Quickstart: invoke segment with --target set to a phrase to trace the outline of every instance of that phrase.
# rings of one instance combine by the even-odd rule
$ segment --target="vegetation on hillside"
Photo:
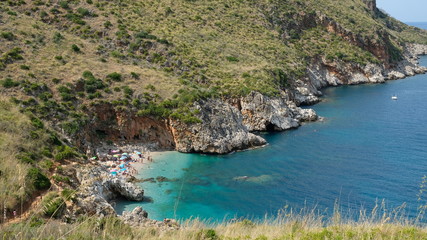
[[[117,111],[132,111],[138,115],[164,119],[173,118],[190,124],[200,122],[191,106],[196,100],[211,98],[231,98],[243,96],[254,90],[270,96],[278,95],[282,90],[291,88],[295,82],[306,76],[306,69],[312,59],[349,62],[362,66],[369,63],[396,62],[401,58],[403,43],[408,42],[427,44],[427,32],[404,24],[379,11],[371,12],[361,0],[258,0],[237,0],[233,1],[213,0],[57,0],[0,0],[0,208],[5,207],[9,214],[15,209],[25,208],[27,202],[52,186],[59,187],[44,198],[42,215],[54,218],[70,196],[71,180],[67,173],[67,164],[83,159],[82,155],[61,138],[59,132],[73,138],[90,120],[90,109],[104,103],[112,104]],[[233,224],[217,227],[212,232],[190,227],[177,233],[181,238],[244,238],[248,233],[261,239],[276,238],[351,238],[351,236],[373,238],[387,236],[399,238],[424,237],[424,229],[408,227],[399,223],[348,226],[341,224],[322,228],[318,225],[309,229],[299,220],[281,225],[245,225]],[[101,234],[105,237],[129,238],[123,234],[131,232],[131,236],[153,238],[174,238],[152,230],[131,230],[116,219],[95,220],[89,218],[75,225],[63,226],[63,233],[76,228],[83,231],[70,231],[70,238],[95,238]],[[321,17],[326,17],[361,40],[369,40],[372,44],[386,45],[391,58],[384,60],[316,22]],[[12,226],[4,234],[14,234],[24,225],[22,236],[42,238],[51,234],[56,238],[61,237],[58,232],[40,231],[59,227],[57,222],[39,226],[42,222],[34,218],[29,224]],[[116,222],[119,227],[104,227]]]
[[[43,192],[51,188],[52,184],[56,184],[60,183],[67,187],[69,178],[62,175],[67,161],[75,161],[82,157],[73,149],[63,144],[55,133],[51,131],[44,125],[42,121],[30,113],[22,113],[16,105],[3,97],[0,97],[0,157],[1,161],[0,168],[0,204],[2,216],[6,213],[9,218],[14,210],[19,214],[27,208],[29,201]]]

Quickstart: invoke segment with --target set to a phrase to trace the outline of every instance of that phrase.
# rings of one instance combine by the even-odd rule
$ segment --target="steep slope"
[[[321,87],[344,84],[376,83],[426,71],[417,66],[416,55],[426,53],[422,44],[427,44],[427,32],[401,23],[377,9],[375,0],[315,1],[287,0],[235,1],[209,0],[147,1],[115,0],[111,1],[91,0],[33,1],[0,1],[1,21],[0,68],[4,75],[2,94],[15,97],[25,109],[33,112],[81,149],[94,149],[101,142],[123,142],[154,143],[158,148],[175,149],[186,152],[226,153],[232,151],[265,144],[264,140],[249,131],[275,131],[298,127],[301,122],[317,120],[313,111],[299,109],[298,105],[317,103]]]

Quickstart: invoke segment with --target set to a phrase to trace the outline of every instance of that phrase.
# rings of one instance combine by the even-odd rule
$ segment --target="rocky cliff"
[[[224,100],[216,99],[199,100],[191,107],[197,112],[196,117],[202,121],[198,123],[187,124],[173,119],[164,120],[147,117],[139,117],[133,112],[116,110],[109,104],[98,105],[94,108],[91,129],[109,140],[126,142],[153,143],[157,148],[168,149],[173,149],[183,152],[212,153],[222,154],[254,147],[266,144],[266,140],[250,132],[259,131],[281,131],[298,127],[303,122],[316,120],[318,115],[311,109],[301,109],[298,105],[310,105],[318,102],[322,88],[330,86],[362,84],[371,83],[382,83],[387,80],[398,79],[426,72],[427,68],[418,65],[418,55],[427,54],[427,46],[418,44],[407,44],[404,49],[402,59],[392,65],[370,63],[365,65],[337,60],[331,61],[324,57],[314,58],[307,68],[306,77],[295,81],[293,88],[282,91],[279,96],[271,97],[254,91],[244,97]],[[86,142],[96,141],[99,136],[86,136]]]
[[[112,202],[119,197],[134,201],[142,201],[143,199],[144,191],[139,187],[131,183],[127,182],[124,178],[111,176],[107,168],[102,166],[86,166],[78,170],[77,178],[80,183],[79,191],[77,193],[75,197],[74,203],[68,211],[70,215],[65,217],[71,218],[71,219],[80,214],[85,214],[101,216],[117,215],[112,205]]]
[[[191,124],[186,124],[176,121],[172,121],[171,125],[176,145],[176,150],[184,152],[192,152],[215,153],[223,154],[236,150],[240,150],[263,145],[267,142],[264,139],[249,132],[247,127],[243,123],[242,113],[236,108],[222,101],[213,99],[197,102],[192,106],[200,113],[196,115],[201,121],[201,123]]]

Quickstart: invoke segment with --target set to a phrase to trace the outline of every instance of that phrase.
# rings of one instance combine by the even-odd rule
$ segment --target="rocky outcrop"
[[[110,103],[102,103],[97,105],[96,105],[91,109],[92,117],[89,124],[83,132],[86,135],[80,138],[84,139],[88,142],[96,142],[100,139],[117,142],[121,141],[129,143],[143,143],[155,145],[161,149],[174,149],[175,143],[167,120],[162,120],[144,116],[138,116],[136,112],[117,109]]]
[[[243,123],[243,117],[240,111],[236,108],[225,102],[215,99],[210,99],[194,103],[193,108],[200,112],[197,116],[201,121],[201,123],[187,124],[177,121],[171,121],[171,126],[176,145],[176,150],[183,152],[198,152],[222,154],[237,150],[241,150],[266,144],[264,139],[254,134],[250,133]]]
[[[148,218],[148,213],[145,211],[140,207],[136,207],[134,210],[130,211],[124,211],[121,217],[120,215],[120,218],[127,224],[138,227],[153,227],[157,228],[161,230],[174,230],[179,229],[179,225],[177,221],[173,219],[164,219],[163,221],[159,221],[153,220]]]
[[[110,202],[118,197],[122,197],[134,201],[142,201],[143,199],[144,191],[136,185],[128,182],[123,178],[111,176],[106,168],[101,166],[97,166],[95,167],[91,167],[78,171],[77,177],[81,184],[78,192],[75,197],[75,203],[71,211],[76,215],[86,213],[92,215],[104,216],[111,215],[116,215],[116,212]]]
[[[417,74],[426,73],[427,67],[419,66],[418,59],[418,55],[425,55],[427,52],[427,46],[418,44],[409,44],[405,47],[402,60],[393,64],[393,68],[386,65],[373,64],[371,63],[364,66],[359,64],[340,61],[336,61],[330,62],[323,58],[315,59],[307,69],[307,78],[301,81],[296,81],[296,87],[294,89],[294,97],[293,101],[298,104],[311,104],[316,101],[316,96],[321,94],[320,89],[329,86],[348,85],[352,85],[368,83],[382,83],[388,80],[400,79]]]
[[[318,118],[313,109],[302,109],[296,106],[294,102],[285,100],[288,99],[284,91],[281,97],[268,97],[256,92],[252,92],[248,95],[240,100],[240,110],[243,116],[243,123],[249,131],[281,131],[298,127],[302,121],[314,121]]]

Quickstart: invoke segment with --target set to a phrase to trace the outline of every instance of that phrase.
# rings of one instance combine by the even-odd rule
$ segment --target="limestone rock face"
[[[292,101],[287,101],[282,97],[276,97],[274,98],[265,96],[257,92],[251,92],[249,95],[241,99],[241,112],[243,116],[243,123],[249,131],[265,131],[269,130],[282,131],[288,129],[299,127],[301,121],[312,121],[317,119],[317,116],[313,110],[309,111],[306,111],[298,107]]]
[[[81,183],[79,191],[76,195],[75,205],[72,211],[76,213],[87,213],[100,216],[112,215],[116,215],[116,213],[110,202],[118,197],[123,197],[129,200],[136,201],[142,201],[143,199],[144,191],[139,187],[131,183],[127,182],[124,178],[114,177],[111,176],[106,168],[101,166],[95,166],[97,167],[92,167],[78,171],[77,177]]]
[[[176,121],[171,121],[172,132],[176,143],[176,150],[183,152],[198,152],[222,154],[236,150],[240,150],[267,144],[264,139],[254,134],[250,133],[242,121],[243,117],[238,109],[225,102],[215,99],[211,99],[194,103],[193,107],[199,111],[198,118],[203,122],[194,124],[187,124]]]
[[[124,211],[122,216],[119,217],[127,224],[138,227],[154,227],[158,228],[162,230],[168,230],[179,229],[179,225],[177,221],[173,219],[164,219],[164,221],[159,221],[153,220],[148,218],[148,213],[145,211],[140,207],[136,207],[134,210],[130,211]]]
[[[318,59],[314,60],[307,70],[307,78],[302,81],[296,81],[296,87],[294,87],[294,102],[297,104],[310,104],[313,100],[313,96],[320,95],[319,89],[329,86],[348,85],[371,83],[382,83],[388,80],[400,79],[418,74],[427,72],[427,67],[419,66],[418,55],[423,55],[427,54],[427,45],[413,44],[408,44],[405,48],[402,60],[392,65],[387,64],[381,65],[371,63],[364,66],[354,63],[348,63],[336,60],[332,62],[322,59]]]

